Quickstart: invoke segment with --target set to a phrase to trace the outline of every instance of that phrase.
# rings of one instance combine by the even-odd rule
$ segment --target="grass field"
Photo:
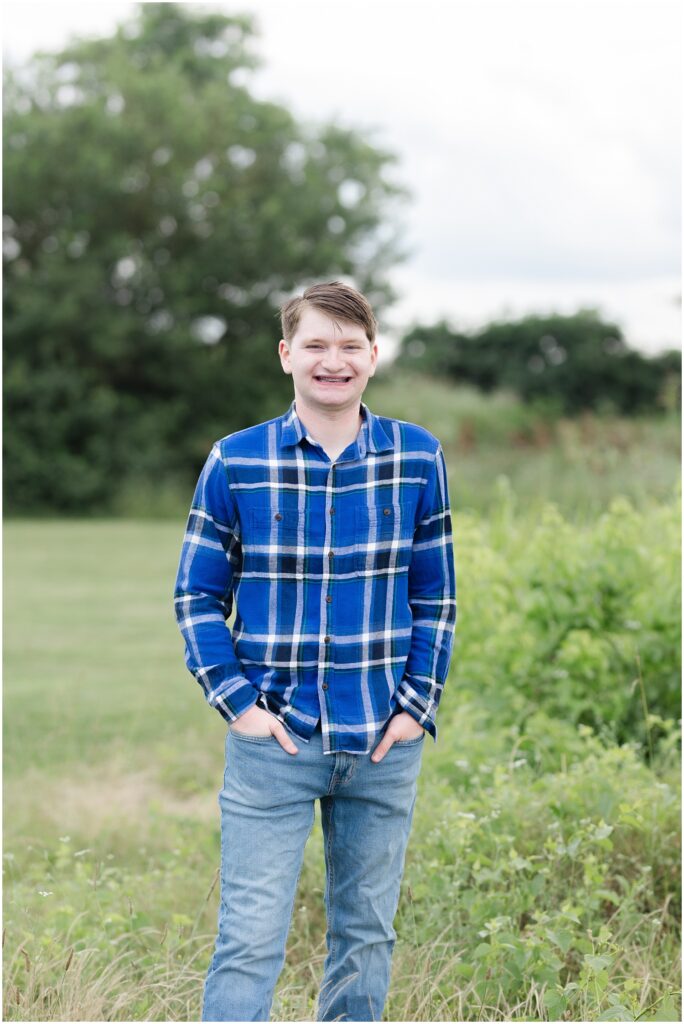
[[[507,461],[508,480],[485,495],[476,477],[489,471],[471,454],[472,507],[461,509],[457,436],[449,457],[459,593],[459,620],[452,672],[439,713],[440,741],[427,745],[397,921],[397,942],[387,1020],[679,1020],[680,725],[668,709],[678,652],[670,643],[678,610],[676,583],[678,502],[674,459],[662,444],[663,426],[644,427],[636,455],[615,462],[614,492],[631,492],[635,510],[619,504],[607,520],[598,513],[610,504],[610,481],[590,488],[591,471],[576,463],[587,484],[566,526],[547,517],[509,482],[533,471]],[[158,520],[14,521],[5,527],[4,830],[4,1019],[13,1020],[196,1020],[215,932],[224,724],[185,669],[171,599],[184,519]],[[536,699],[522,686],[544,662],[544,623],[531,581],[515,575],[537,559],[536,580],[552,553],[554,530],[565,536],[570,573],[587,580],[589,564],[622,575],[624,631],[610,638],[622,658],[641,650],[644,679],[635,689],[632,669],[618,670],[585,630],[575,629],[559,651],[557,663],[604,706],[606,722],[620,714],[628,737],[620,742],[575,710],[576,695]],[[307,851],[272,1019],[311,1019],[325,952],[324,869],[319,811]],[[637,475],[658,481],[657,493],[639,496],[634,490]],[[549,490],[558,486],[558,466],[549,469]]]

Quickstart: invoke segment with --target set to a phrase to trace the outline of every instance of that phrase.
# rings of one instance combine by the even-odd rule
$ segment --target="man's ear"
[[[280,357],[284,372],[291,372],[285,365],[289,358],[290,351],[289,346],[286,340],[281,338],[278,345],[278,353]]]

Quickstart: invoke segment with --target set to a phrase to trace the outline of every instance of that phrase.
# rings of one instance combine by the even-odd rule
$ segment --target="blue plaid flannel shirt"
[[[230,723],[255,703],[275,716],[299,739],[308,742],[320,718],[324,752],[369,753],[392,715],[405,709],[437,740],[435,717],[449,668],[456,620],[456,585],[445,459],[438,439],[419,425],[373,414],[362,401],[363,423],[355,440],[332,462],[322,447],[307,434],[293,403],[284,415],[224,437],[214,444],[197,483],[187,523],[175,588],[176,617],[185,641],[185,661],[210,703]],[[236,613],[232,631],[226,627],[235,600]]]

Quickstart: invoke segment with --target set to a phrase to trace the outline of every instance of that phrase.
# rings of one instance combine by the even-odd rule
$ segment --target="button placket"
[[[331,624],[332,610],[329,608],[332,603],[332,595],[330,591],[332,584],[332,574],[334,563],[333,537],[334,529],[334,520],[331,518],[329,522],[331,545],[328,564],[330,577],[327,584],[329,592],[326,597],[326,604],[328,607],[328,611],[326,615],[326,631],[327,635],[324,642],[330,643]],[[330,469],[331,485],[331,494],[330,517],[334,517],[335,507],[335,466],[334,462]]]
[[[332,650],[332,595],[330,591],[332,584],[332,575],[334,563],[334,523],[335,501],[334,485],[335,477],[335,464],[331,465],[329,476],[330,486],[330,497],[329,512],[326,525],[326,534],[329,541],[329,547],[327,553],[327,572],[324,571],[322,586],[328,591],[325,595],[325,609],[324,624],[325,634],[322,639],[322,649],[323,679],[321,683],[321,689],[325,691],[329,690],[330,661]]]

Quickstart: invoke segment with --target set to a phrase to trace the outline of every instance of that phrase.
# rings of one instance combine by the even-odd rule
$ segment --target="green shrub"
[[[457,519],[457,582],[465,597],[457,623],[455,653],[460,691],[479,692],[492,720],[523,724],[541,707],[549,717],[588,725],[619,743],[634,738],[647,748],[679,717],[680,681],[680,612],[681,586],[679,536],[681,497],[679,487],[669,503],[639,512],[625,498],[615,498],[593,529],[568,522],[553,504],[546,505],[539,522],[514,518],[505,494],[498,513],[489,523],[469,515]]]

